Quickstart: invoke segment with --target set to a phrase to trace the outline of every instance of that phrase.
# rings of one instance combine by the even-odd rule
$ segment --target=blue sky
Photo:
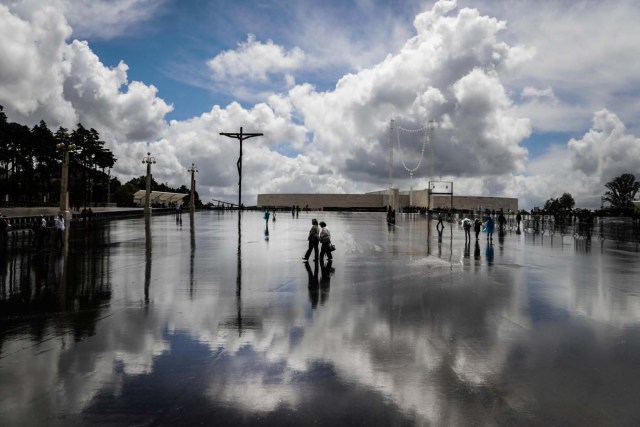
[[[124,180],[141,174],[138,158],[151,149],[159,160],[154,176],[179,186],[187,179],[186,169],[194,161],[216,167],[200,167],[199,190],[206,197],[231,200],[235,195],[237,144],[219,137],[218,133],[243,128],[266,133],[245,152],[247,204],[260,192],[366,192],[388,187],[389,120],[414,130],[432,119],[436,123],[434,153],[435,174],[454,181],[461,193],[518,197],[526,209],[569,191],[583,207],[598,206],[604,183],[624,172],[638,173],[640,153],[638,138],[639,47],[636,24],[640,8],[635,2],[558,1],[414,1],[392,2],[365,0],[317,2],[296,1],[54,0],[46,3],[36,0],[0,1],[0,52],[7,60],[0,64],[0,100],[10,119],[30,125],[44,118],[50,126],[83,124],[98,129],[119,160],[114,171]],[[395,153],[393,186],[407,188],[410,182],[399,160],[416,160],[422,140],[401,132],[402,148]],[[414,174],[414,187],[425,186],[430,172],[423,168]]]

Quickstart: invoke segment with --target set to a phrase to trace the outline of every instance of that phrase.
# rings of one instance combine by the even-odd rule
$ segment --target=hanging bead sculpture
[[[428,139],[428,126],[424,126],[418,129],[413,130],[405,129],[400,126],[396,126],[396,130],[397,144],[399,150],[402,151],[400,140],[400,131],[408,133],[415,133],[424,132],[424,136],[421,149],[420,157],[417,164],[414,168],[409,168],[406,163],[403,157],[402,159],[402,164],[405,170],[409,173],[412,179],[413,174],[420,166],[423,159],[427,141]]]
[[[409,173],[410,177],[411,184],[410,189],[410,203],[412,206],[412,187],[413,173],[418,170],[422,162],[428,138],[429,126],[424,126],[418,129],[412,130],[406,129],[400,126],[396,126],[396,134],[398,149],[400,151],[402,151],[400,140],[400,131],[408,133],[415,133],[424,132],[424,136],[422,144],[420,157],[417,164],[414,168],[410,168],[407,166],[403,155],[402,158],[402,164],[405,170]]]

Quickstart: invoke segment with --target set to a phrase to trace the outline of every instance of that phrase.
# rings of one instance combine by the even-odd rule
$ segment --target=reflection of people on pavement
[[[11,226],[7,219],[7,216],[5,215],[0,214],[0,243],[1,243],[3,247],[7,245],[8,239],[8,231],[10,230]]]
[[[335,270],[332,266],[332,260],[328,260],[325,266],[324,260],[321,260],[321,271],[322,275],[320,281],[320,288],[321,292],[320,297],[320,302],[322,306],[327,300],[329,295],[330,285],[330,279]]]
[[[265,240],[269,241],[269,231],[268,222],[266,222],[265,230],[264,232]]]
[[[3,283],[4,283],[7,275],[8,260],[6,251],[2,250],[0,250],[0,280],[1,278]]]
[[[470,256],[470,240],[466,240],[465,242],[464,253],[464,258],[469,258]]]
[[[437,227],[438,239],[438,243],[442,243],[443,231],[444,227],[441,228]]]
[[[304,264],[308,274],[308,285],[309,297],[311,304],[312,309],[316,308],[318,303],[319,295],[318,267],[318,263],[314,263],[314,268],[312,272],[309,262],[305,262]]]
[[[474,259],[479,260],[480,258],[480,246],[478,241],[476,241],[474,251]]]
[[[490,240],[489,242],[488,240],[485,253],[487,260],[488,265],[493,265],[494,255],[494,251],[493,244]]]

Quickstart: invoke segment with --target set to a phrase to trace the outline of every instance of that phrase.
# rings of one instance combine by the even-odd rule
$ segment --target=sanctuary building
[[[408,191],[400,191],[394,188],[392,191],[386,190],[361,194],[313,194],[301,193],[279,194],[258,194],[257,199],[258,208],[289,208],[294,205],[315,210],[348,210],[377,211],[386,210],[389,205],[394,206],[397,211],[401,211],[403,208],[411,206],[433,209],[437,208],[476,211],[488,209],[497,211],[514,212],[518,211],[518,198],[484,196],[461,196],[450,194],[431,194],[428,189]]]

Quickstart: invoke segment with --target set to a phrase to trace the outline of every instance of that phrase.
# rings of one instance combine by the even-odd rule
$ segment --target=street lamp
[[[190,213],[196,212],[195,211],[195,173],[199,171],[196,168],[194,163],[193,162],[191,166],[188,170],[191,174],[191,178],[190,199]]]
[[[144,212],[145,216],[149,216],[151,212],[150,207],[151,183],[151,164],[156,164],[155,158],[151,156],[149,151],[146,156],[142,159],[142,163],[147,165],[146,184],[146,194]]]
[[[64,215],[66,221],[69,214],[68,180],[69,158],[69,152],[75,150],[76,145],[67,141],[56,144],[56,149],[63,151],[63,157],[61,179],[60,202],[60,213]]]
[[[90,191],[89,204],[90,207],[93,207],[93,191],[94,187],[93,178],[89,178],[88,183],[90,187]]]
[[[87,172],[88,170],[89,177],[87,181],[89,190],[89,206],[92,207],[93,205],[93,190],[95,171],[96,167],[95,162],[95,154],[91,154],[89,158],[89,165],[87,168]]]
[[[107,191],[107,206],[109,206],[111,202],[110,201],[111,186],[110,183],[110,174],[111,168],[108,168]]]
[[[16,162],[18,156],[18,152],[19,144],[12,141],[7,144],[7,157],[6,168],[7,184],[8,182],[6,201],[12,198],[14,202],[18,199],[20,193],[18,189],[19,182],[17,178],[18,171],[17,167]],[[11,166],[9,169],[9,163],[10,162]],[[9,194],[11,191],[11,195]]]

